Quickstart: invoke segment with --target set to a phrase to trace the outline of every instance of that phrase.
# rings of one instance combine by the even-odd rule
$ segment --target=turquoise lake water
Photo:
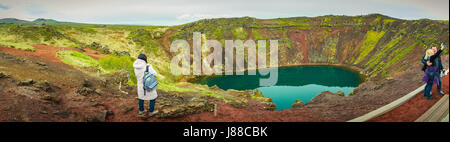
[[[324,91],[336,92],[341,91],[347,95],[364,80],[358,73],[341,67],[331,66],[299,66],[295,67],[278,68],[278,81],[276,85],[267,87],[263,87],[259,86],[259,78],[267,78],[270,76],[261,76],[257,71],[257,75],[247,75],[247,71],[244,75],[225,75],[208,77],[200,79],[197,83],[204,84],[211,86],[217,85],[220,88],[225,90],[230,89],[241,90],[256,89],[260,90],[263,94],[265,96],[271,97],[273,102],[276,104],[276,110],[290,109],[297,99],[305,103],[310,102],[312,98]]]

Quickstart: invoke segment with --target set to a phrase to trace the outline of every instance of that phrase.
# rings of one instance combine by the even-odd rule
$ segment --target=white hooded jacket
[[[156,89],[155,89],[151,91],[146,91],[144,90],[143,86],[143,82],[144,72],[146,71],[146,67],[147,65],[145,61],[141,59],[137,59],[133,64],[134,69],[136,77],[137,77],[137,88],[138,98],[142,100],[152,100],[156,99],[158,95],[157,94]],[[153,69],[152,65],[149,65],[149,73],[153,74],[156,76],[158,75],[156,71]],[[144,96],[144,91],[145,91],[145,95]]]

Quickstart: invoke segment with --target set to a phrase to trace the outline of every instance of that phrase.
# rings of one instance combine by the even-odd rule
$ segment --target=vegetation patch
[[[21,50],[32,51],[34,52],[36,50],[33,46],[25,44],[19,43],[14,43],[10,42],[0,41],[0,46],[4,46],[6,47],[13,48]]]
[[[244,29],[243,27],[237,27],[239,28],[235,28],[232,32],[234,38],[236,39],[245,40],[247,38],[248,34]]]
[[[94,59],[82,53],[76,51],[70,50],[58,50],[56,54],[64,63],[75,66],[80,67],[94,67],[98,66],[98,62]]]
[[[366,56],[373,50],[380,39],[385,33],[385,31],[378,32],[376,31],[368,31],[366,34],[365,39],[361,48],[360,49],[360,54],[359,56],[354,63],[355,64],[357,64],[362,61],[365,57]]]
[[[132,85],[136,85],[137,82],[136,77],[134,71],[133,63],[135,59],[129,56],[121,56],[111,55],[111,56],[99,59],[98,61],[99,65],[104,71],[108,73],[111,72],[115,72],[120,70],[124,70],[128,72],[129,74],[129,79],[128,84]]]
[[[418,45],[420,44],[417,42],[415,42],[415,43],[406,48],[400,49],[401,50],[397,50],[392,54],[390,55],[390,59],[391,57],[392,59],[388,61],[386,66],[385,68],[386,68],[392,65],[400,60],[406,56]],[[383,76],[382,75],[383,79],[386,75],[387,70],[386,69],[384,69],[382,74]]]
[[[388,44],[383,47],[381,51],[376,54],[376,56],[372,56],[367,64],[369,69],[373,67],[373,66],[381,61],[382,61],[383,58],[387,57],[387,53],[393,50],[394,47],[398,47],[399,43],[402,41],[404,36],[401,36],[403,32],[400,32],[400,33],[396,35],[396,38],[391,40]]]

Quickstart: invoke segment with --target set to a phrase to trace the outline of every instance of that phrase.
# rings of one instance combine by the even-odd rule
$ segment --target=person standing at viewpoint
[[[441,49],[439,50],[438,51],[436,47],[432,47],[432,49],[427,49],[426,54],[423,59],[422,57],[422,62],[425,65],[423,69],[425,72],[425,76],[424,74],[423,81],[427,83],[426,84],[424,92],[424,96],[429,100],[433,100],[435,98],[432,98],[431,93],[433,84],[437,84],[437,86],[439,94],[444,95],[444,94],[441,90],[441,73],[443,73],[443,69],[442,64],[440,59],[440,55],[444,49],[445,48],[445,44],[441,44]],[[435,49],[437,50],[433,50],[433,48]]]
[[[158,113],[158,110],[154,110],[156,101],[157,96],[158,97],[157,93],[156,88],[152,90],[145,90],[144,87],[144,75],[147,70],[150,74],[157,76],[157,72],[153,69],[152,65],[147,63],[147,57],[146,55],[142,53],[138,55],[138,59],[133,63],[135,74],[137,78],[137,91],[138,97],[139,111],[138,116],[141,117],[145,117],[146,113],[144,109],[144,101],[150,101],[149,106],[147,113],[149,116],[153,116]]]

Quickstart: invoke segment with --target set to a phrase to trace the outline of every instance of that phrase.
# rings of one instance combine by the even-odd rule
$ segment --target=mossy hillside
[[[424,20],[406,21],[400,21],[396,20],[391,22],[383,22],[388,23],[395,25],[396,26],[389,27],[385,35],[372,52],[368,62],[364,63],[363,69],[367,71],[370,76],[375,77],[385,78],[392,74],[407,68],[408,60],[420,60],[426,49],[432,46],[439,46],[440,42],[444,41],[448,41],[448,24],[447,26],[437,21],[422,19]],[[423,53],[415,53],[411,52],[416,48],[422,48]],[[448,49],[443,53],[448,55]]]
[[[128,72],[129,74],[129,79],[128,84],[132,85],[136,85],[136,77],[134,73],[133,63],[135,59],[134,59],[129,56],[121,56],[113,55],[97,60],[94,59],[89,56],[77,51],[69,50],[60,50],[55,54],[65,63],[74,66],[83,68],[92,67],[97,68],[100,72],[102,74],[107,74],[123,70]]]
[[[368,31],[366,34],[365,38],[363,42],[363,44],[360,48],[360,53],[358,57],[354,62],[354,64],[358,64],[359,63],[366,58],[364,57],[366,56],[373,50],[380,39],[381,38],[382,38],[385,33],[385,31],[379,31],[381,32],[375,31]]]
[[[97,61],[94,59],[80,52],[71,50],[58,50],[56,54],[64,63],[75,66],[80,67],[96,67],[99,65]]]
[[[123,70],[127,71],[129,74],[129,79],[128,84],[132,85],[136,85],[137,81],[134,70],[133,63],[135,60],[135,59],[129,56],[123,56],[111,55],[111,56],[103,58],[102,58],[98,60],[99,66],[105,73],[111,73]]]
[[[156,38],[160,38],[161,37],[161,33],[156,32],[156,33],[149,30],[143,29],[138,29],[138,30],[131,32],[130,32],[126,38],[129,40],[134,42],[136,46],[135,48],[142,48],[147,51],[155,53],[157,55],[162,54],[163,51],[158,49],[161,47],[158,41],[156,41]]]
[[[232,32],[234,38],[237,39],[242,40],[246,40],[246,39],[248,35],[247,31],[245,31],[243,27],[237,27],[239,28],[235,28]]]
[[[16,43],[10,42],[0,41],[0,46],[2,46],[12,48],[21,50],[32,51],[34,52],[36,50],[35,47],[32,46],[27,44],[20,43]]]
[[[415,43],[409,46],[407,47],[409,48],[405,48],[398,50],[397,50],[392,54],[389,57],[392,59],[388,61],[382,73],[382,77],[385,78],[387,74],[387,72],[386,68],[389,67],[395,63],[402,59],[406,56],[420,44],[419,42],[415,42]],[[403,64],[403,66],[408,66],[408,63],[406,62],[405,62],[401,64]],[[401,70],[401,69],[391,73],[392,74],[403,70]]]
[[[265,38],[259,33],[259,29],[255,28],[252,28],[252,33],[254,41],[255,40],[264,40]]]
[[[253,24],[257,23],[257,19],[248,17],[241,18],[229,18],[207,19],[201,20],[183,25],[179,27],[172,37],[169,38],[173,41],[179,39],[188,40],[192,40],[192,32],[201,32],[202,34],[206,34],[207,37],[211,37],[211,39],[219,40],[228,39],[244,39],[248,36],[247,29]]]
[[[3,36],[1,40],[10,42],[31,44],[43,44],[60,47],[61,46],[67,46],[71,47],[81,45],[82,43],[75,39],[65,35],[59,31],[61,31],[67,26],[52,26],[48,25],[34,26],[24,26],[12,25],[10,26],[5,26],[1,27],[6,31],[1,33]]]
[[[436,21],[424,19],[411,21],[393,18],[378,14],[373,14],[362,16],[335,16],[331,15],[311,18],[303,17],[268,19],[256,19],[247,17],[241,18],[227,18],[202,20],[185,25],[180,26],[175,33],[183,33],[186,39],[190,40],[192,35],[192,31],[199,31],[206,34],[207,39],[213,39],[217,38],[222,41],[225,39],[236,39],[245,37],[251,35],[250,39],[266,39],[264,40],[274,39],[278,40],[282,56],[291,57],[283,54],[289,54],[294,42],[299,42],[298,39],[292,39],[287,35],[288,31],[301,29],[307,33],[306,40],[309,44],[307,45],[308,53],[308,60],[312,63],[337,63],[338,61],[359,67],[371,74],[380,74],[382,70],[391,69],[396,70],[406,67],[396,66],[392,67],[393,63],[389,63],[394,58],[391,54],[400,52],[410,46],[405,43],[413,43],[418,40],[422,45],[426,45],[424,49],[440,42],[449,40],[444,38],[448,33],[448,28],[445,28],[445,21]],[[351,34],[357,32],[361,32],[365,33],[364,39],[360,41],[355,41],[360,43],[348,44],[344,43],[353,38]],[[402,56],[412,60],[414,54]],[[246,30],[239,30],[240,31],[248,31],[238,35],[238,29],[242,28]],[[178,39],[179,35],[175,34],[171,39]],[[355,31],[351,32],[347,32],[348,27]],[[353,45],[352,47],[343,47],[343,45]],[[291,60],[302,60],[302,57],[297,58]],[[349,57],[343,61],[342,57]],[[358,44],[361,47],[353,47]],[[212,31],[210,35],[207,31]],[[354,52],[355,48],[359,51]],[[300,64],[296,61],[295,64]],[[247,22],[241,22],[247,20]]]
[[[325,43],[324,48],[325,51],[324,52],[328,59],[327,63],[337,63],[337,59],[336,55],[338,54],[336,52],[337,48],[336,50],[337,44],[339,39],[337,38],[328,38]]]
[[[103,47],[107,46],[112,51],[122,51],[129,52],[132,57],[136,57],[140,53],[145,53],[150,57],[149,61],[157,67],[155,69],[162,72],[162,75],[165,75],[172,79],[167,61],[170,61],[163,50],[160,46],[158,41],[168,28],[161,26],[133,26],[111,25],[85,25],[81,26],[77,25],[32,25],[28,26],[14,25],[2,25],[0,33],[0,41],[6,45],[10,45],[14,44],[18,47],[23,47],[30,48],[25,45],[42,44],[59,47],[85,47],[94,42],[101,44]],[[84,60],[78,64],[74,62],[77,65],[83,66]],[[69,64],[72,63],[69,59]]]
[[[367,68],[372,68],[378,63],[382,62],[384,58],[385,60],[386,59],[385,57],[389,55],[388,51],[389,52],[393,52],[391,51],[396,49],[394,47],[399,45],[399,42],[403,41],[404,36],[401,35],[405,33],[404,32],[400,32],[395,36],[393,38],[389,43],[381,48],[380,47],[381,52],[380,50],[376,55],[371,57],[367,63],[365,65],[369,67]]]

